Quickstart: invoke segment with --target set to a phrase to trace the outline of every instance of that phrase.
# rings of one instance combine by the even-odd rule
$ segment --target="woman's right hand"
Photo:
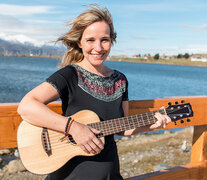
[[[83,124],[80,123],[74,120],[69,130],[69,134],[71,134],[76,143],[81,147],[84,152],[89,153],[97,154],[101,152],[101,151],[104,147],[104,145],[102,141],[95,136],[96,134],[100,134],[100,131]]]

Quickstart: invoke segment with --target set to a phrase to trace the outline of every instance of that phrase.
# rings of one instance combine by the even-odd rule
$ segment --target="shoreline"
[[[109,61],[125,62],[140,63],[157,64],[171,65],[186,66],[203,67],[207,67],[207,62],[195,61],[190,61],[190,59],[183,59],[185,58],[177,59],[165,60],[163,59],[155,60],[151,58],[152,59],[135,58],[109,58],[105,61]],[[20,55],[0,55],[0,56],[5,57],[24,57],[39,58],[43,58],[60,59],[60,61],[62,57],[60,56],[38,56]]]

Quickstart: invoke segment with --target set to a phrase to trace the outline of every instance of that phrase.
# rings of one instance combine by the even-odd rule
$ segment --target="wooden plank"
[[[167,107],[169,102],[175,103],[175,101],[179,101],[179,102],[184,99],[187,102],[185,103],[190,102],[194,111],[194,117],[192,118],[190,123],[184,122],[183,124],[179,123],[175,126],[174,123],[169,123],[167,127],[166,126],[167,129],[184,127],[191,126],[207,125],[207,96],[203,96],[199,97],[173,97],[158,99],[150,100],[134,101],[130,101],[129,104],[129,113],[130,115],[135,114],[156,110],[163,106]],[[16,147],[16,134],[18,126],[21,121],[20,117],[17,113],[17,109],[18,103],[0,103],[0,149]],[[48,105],[51,109],[61,114],[62,113],[61,108],[61,103],[59,102],[55,102]]]
[[[12,148],[17,147],[17,141],[16,137],[17,131],[19,125],[22,120],[20,116],[17,112],[18,103],[0,103],[0,149],[8,148]],[[61,108],[61,104],[60,102],[56,102],[48,105],[51,109],[61,114],[62,112]]]
[[[168,107],[168,102],[172,102],[172,104],[175,104],[176,101],[181,102],[181,100],[185,100],[186,103],[190,103],[194,112],[194,116],[190,118],[191,120],[191,122],[187,122],[185,118],[184,121],[184,123],[180,123],[180,121],[177,122],[177,125],[176,125],[172,122],[167,125],[166,128],[167,129],[179,128],[183,127],[196,126],[203,125],[207,125],[207,110],[206,112],[207,106],[207,96],[197,96],[193,97],[173,97],[158,99],[142,101],[130,101],[129,106],[129,115],[143,113],[149,111],[153,111],[158,109],[163,106],[166,107]],[[156,129],[159,130],[161,129]]]
[[[191,159],[191,163],[200,162],[206,160],[207,160],[207,125],[202,125],[204,126],[195,126],[194,129],[193,140],[192,144]]]
[[[155,172],[137,176],[125,179],[126,180],[158,180],[156,179],[163,180],[176,180],[174,179],[181,180],[206,180],[207,176],[207,161],[202,161],[204,162],[196,163],[191,163],[187,165],[179,166],[168,169]]]

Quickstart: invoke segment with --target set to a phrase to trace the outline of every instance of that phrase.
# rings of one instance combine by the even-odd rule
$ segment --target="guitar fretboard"
[[[129,116],[120,118],[103,121],[89,124],[87,125],[89,126],[96,129],[101,131],[101,135],[98,137],[103,136],[105,136],[118,133],[124,131],[132,129],[149,125],[153,124],[157,121],[155,117],[154,116],[156,112],[158,112],[162,114],[166,114],[166,113],[165,109],[160,109],[160,110],[144,113],[136,115]]]

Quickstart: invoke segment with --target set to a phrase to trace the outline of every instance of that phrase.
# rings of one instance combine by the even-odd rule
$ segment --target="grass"
[[[147,59],[148,60],[141,58],[113,58],[108,61],[114,61],[129,62],[146,63],[158,64],[162,64],[177,65],[193,66],[206,67],[207,67],[207,62],[196,61],[192,61],[189,59],[183,59],[185,58],[177,59],[166,60],[162,59],[154,60],[153,58]]]

